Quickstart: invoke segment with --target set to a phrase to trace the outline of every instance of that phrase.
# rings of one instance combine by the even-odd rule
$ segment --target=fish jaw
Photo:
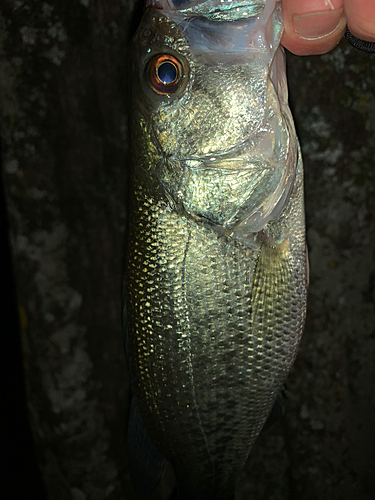
[[[199,0],[195,2],[188,1],[158,0],[146,3],[147,6],[156,8],[176,23],[180,25],[189,40],[189,45],[193,50],[204,51],[210,50],[222,53],[254,50],[274,54],[278,47],[283,29],[280,10],[280,0]]]

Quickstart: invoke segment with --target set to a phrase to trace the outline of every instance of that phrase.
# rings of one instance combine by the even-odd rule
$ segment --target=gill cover
[[[148,109],[144,108],[144,117],[151,143],[155,143],[159,158],[151,166],[164,188],[173,208],[193,219],[218,231],[243,240],[243,233],[258,232],[270,221],[278,217],[287,203],[294,183],[298,154],[292,118],[288,107],[284,54],[279,46],[282,30],[280,3],[275,1],[227,0],[207,0],[192,2],[176,0],[160,0],[152,4],[158,8],[149,10],[149,26],[138,33],[140,44],[144,47],[138,71],[143,82],[143,88],[149,99]],[[229,116],[233,124],[230,130],[225,124]],[[159,25],[161,33],[151,26],[152,22]],[[206,113],[199,113],[203,103],[207,109]]]

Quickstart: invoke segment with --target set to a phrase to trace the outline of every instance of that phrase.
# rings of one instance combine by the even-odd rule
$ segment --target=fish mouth
[[[265,6],[265,3],[258,0],[195,0],[151,0],[149,1],[159,4],[163,9],[163,4],[172,10],[178,10],[182,12],[186,12],[202,16],[207,14],[217,16],[219,20],[223,14],[225,16],[227,12],[247,12],[249,16],[253,17],[260,14],[263,10]]]
[[[262,51],[272,49],[262,33],[270,9],[275,9],[276,0],[270,1],[270,5],[264,0],[200,0],[189,2],[189,0],[149,0],[149,5],[160,10],[162,14],[180,26],[193,51],[207,50],[217,52],[241,52],[250,48]],[[276,38],[281,31],[281,23],[277,21]]]
[[[252,3],[247,0],[223,0],[219,2],[214,0],[198,0],[194,2],[187,0],[165,0],[170,9],[175,11],[177,10],[183,13],[189,17],[203,17],[213,21],[232,21],[240,19],[245,19],[258,17],[264,9],[265,4],[258,1]]]

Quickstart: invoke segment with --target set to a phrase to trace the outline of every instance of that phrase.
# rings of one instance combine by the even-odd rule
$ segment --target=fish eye
[[[179,87],[183,76],[183,68],[181,62],[175,57],[169,54],[158,54],[149,63],[147,69],[147,80],[150,87],[154,92],[160,95],[169,95],[175,93]]]

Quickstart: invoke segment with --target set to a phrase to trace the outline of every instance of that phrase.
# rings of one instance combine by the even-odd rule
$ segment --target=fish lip
[[[226,52],[231,53],[235,52],[258,51],[262,53],[273,53],[278,44],[281,34],[281,22],[277,23],[278,28],[269,40],[264,33],[265,23],[271,13],[270,9],[276,10],[280,4],[280,0],[233,0],[233,4],[230,0],[200,0],[180,6],[175,6],[171,0],[147,0],[147,5],[161,10],[163,15],[179,26],[190,45],[190,50],[196,53],[201,51]],[[208,23],[204,30],[204,23]]]
[[[251,16],[258,15],[264,10],[265,2],[260,1],[249,6],[249,0],[238,0],[228,8],[226,6],[230,2],[219,2],[216,6],[211,4],[213,4],[212,0],[197,0],[194,2],[186,2],[186,4],[181,6],[175,6],[171,0],[146,0],[146,7],[151,6],[164,10],[163,5],[164,3],[171,11],[178,11],[195,15],[203,16],[206,14],[205,9],[211,13],[216,12],[226,12],[238,12],[238,9],[249,8],[254,12]],[[197,12],[195,13],[193,9],[196,9]]]

